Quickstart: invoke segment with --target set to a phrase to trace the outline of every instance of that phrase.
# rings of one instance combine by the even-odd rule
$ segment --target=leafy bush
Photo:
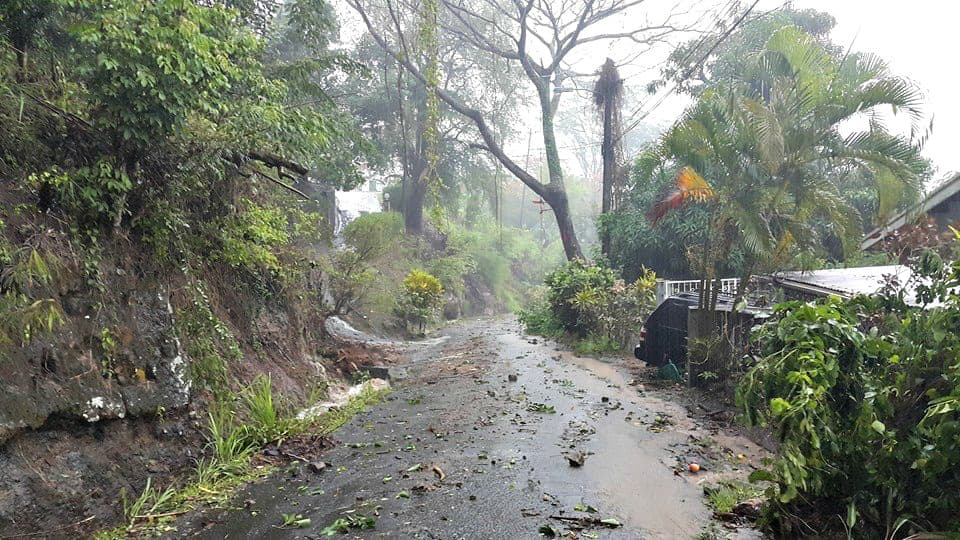
[[[324,273],[327,279],[327,288],[333,301],[331,312],[337,315],[349,313],[358,307],[370,291],[371,286],[379,274],[372,266],[373,261],[396,249],[403,235],[402,215],[392,212],[363,215],[348,224],[344,230],[345,248],[332,253],[323,264]]]
[[[754,476],[776,482],[770,495],[778,504],[773,519],[786,535],[797,522],[792,516],[825,529],[828,524],[815,522],[817,516],[832,515],[844,508],[845,525],[853,535],[864,538],[901,537],[922,530],[960,531],[956,510],[960,505],[960,335],[955,331],[960,324],[960,263],[939,272],[933,263],[932,280],[920,287],[921,295],[943,303],[931,310],[905,306],[900,295],[876,299],[858,299],[847,303],[833,297],[815,304],[793,302],[780,305],[775,310],[778,319],[761,327],[753,337],[757,358],[737,389],[737,401],[748,424],[770,427],[780,444],[771,468]]]
[[[287,230],[287,218],[280,209],[259,206],[251,201],[244,200],[244,210],[236,213],[226,220],[221,233],[222,244],[221,255],[225,262],[236,268],[243,268],[256,273],[264,270],[278,272],[282,269],[276,253],[277,249],[287,244],[291,240]]]
[[[63,323],[64,316],[59,303],[56,299],[56,277],[60,268],[60,262],[58,258],[35,247],[25,245],[15,249],[9,245],[4,237],[0,235],[0,347],[11,346],[25,346],[40,334],[52,332]],[[0,233],[3,229],[3,222],[0,220]]]
[[[597,263],[580,259],[576,259],[547,275],[545,281],[548,288],[547,298],[552,311],[566,331],[585,336],[592,326],[589,313],[584,312],[581,306],[585,305],[589,297],[594,297],[613,285],[616,280],[616,275],[612,270]]]
[[[628,346],[655,305],[655,274],[645,269],[636,281],[628,284],[602,263],[575,260],[546,276],[548,314],[544,312],[542,306],[535,306],[521,313],[521,321],[532,331],[552,331],[555,324],[563,331],[573,333],[582,338],[590,336],[579,348],[590,353],[611,352]]]
[[[559,320],[554,314],[550,306],[545,297],[545,291],[543,287],[540,287],[533,292],[533,299],[528,306],[518,311],[518,317],[526,333],[552,338],[558,338],[564,335],[565,329]]]
[[[27,185],[41,193],[49,194],[50,204],[56,207],[67,217],[82,228],[92,229],[112,223],[120,209],[120,201],[133,186],[132,182],[125,172],[108,161],[102,159],[92,166],[79,168],[69,173],[54,167],[38,174],[29,175]]]
[[[376,273],[359,253],[350,249],[334,252],[324,263],[323,267],[327,282],[326,286],[333,301],[331,308],[331,314],[338,315],[350,313],[359,305],[369,291],[369,287],[376,277]]]
[[[415,324],[418,330],[422,334],[426,324],[435,318],[442,303],[444,290],[439,280],[429,273],[418,270],[412,270],[403,280],[403,292],[398,308],[399,313],[405,325]]]
[[[655,290],[656,274],[644,269],[641,275],[635,282],[628,284],[619,278],[609,287],[605,289],[589,287],[576,294],[571,301],[579,311],[581,321],[588,325],[595,341],[602,338],[609,351],[627,347],[644,323],[647,317],[655,307]],[[611,349],[615,343],[615,349]]]
[[[395,212],[385,212],[362,215],[346,225],[343,234],[346,246],[358,253],[361,259],[368,261],[372,260],[383,255],[396,246],[403,237],[404,230],[402,214]]]

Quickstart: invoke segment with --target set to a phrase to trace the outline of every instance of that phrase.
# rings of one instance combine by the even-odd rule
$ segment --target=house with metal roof
[[[835,295],[845,298],[851,298],[858,295],[870,295],[878,293],[892,280],[896,280],[900,283],[906,283],[911,275],[910,269],[902,265],[886,265],[865,267],[829,269],[809,271],[782,271],[771,275],[772,282],[781,288],[812,297]]]
[[[886,224],[868,233],[861,244],[863,251],[875,247],[886,238],[903,227],[913,223],[919,216],[926,214],[935,221],[937,228],[941,233],[947,231],[948,227],[960,223],[960,174],[956,174],[936,188],[919,203],[913,207],[892,217]]]

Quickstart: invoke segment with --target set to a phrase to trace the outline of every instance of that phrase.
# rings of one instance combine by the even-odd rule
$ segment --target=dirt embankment
[[[301,299],[279,296],[267,301],[222,268],[207,269],[202,276],[161,274],[142,266],[128,254],[129,246],[113,245],[99,261],[101,282],[92,287],[78,270],[65,240],[51,240],[64,264],[56,304],[62,308],[64,321],[53,334],[33,340],[29,346],[8,350],[0,363],[0,537],[23,535],[57,538],[78,538],[116,523],[121,514],[120,492],[136,498],[150,477],[153,486],[167,487],[195,467],[197,459],[205,454],[208,392],[195,382],[195,360],[177,317],[197,299],[191,286],[199,277],[205,284],[205,303],[226,334],[234,338],[241,356],[226,362],[228,386],[235,392],[261,374],[270,374],[274,389],[294,404],[301,405],[320,388],[344,384],[359,368],[388,361],[390,354],[377,344],[357,344],[328,336],[318,310]]]

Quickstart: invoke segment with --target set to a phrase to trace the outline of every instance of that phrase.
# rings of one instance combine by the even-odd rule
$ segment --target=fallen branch
[[[153,520],[167,517],[171,517],[184,514],[191,510],[181,510],[177,511],[162,513],[155,514],[137,515],[133,516],[132,520],[144,520],[153,521]]]
[[[622,524],[616,520],[608,518],[602,519],[597,517],[589,516],[574,517],[574,516],[551,515],[549,518],[569,523],[574,523],[585,527],[590,526],[601,526],[611,528],[617,528],[622,526]]]
[[[313,200],[310,196],[299,190],[293,186],[285,183],[264,173],[259,171],[255,171],[258,175],[272,182],[297,195],[305,200],[309,201]]]

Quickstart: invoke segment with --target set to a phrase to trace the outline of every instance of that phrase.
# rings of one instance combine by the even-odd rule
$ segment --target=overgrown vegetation
[[[603,264],[577,259],[548,274],[545,280],[546,290],[545,298],[533,300],[528,307],[520,311],[519,317],[527,332],[550,337],[558,337],[566,333],[577,337],[576,352],[583,354],[598,354],[621,351],[630,345],[647,317],[655,307],[655,287],[656,275],[652,272],[644,270],[641,276],[629,284],[617,277],[615,272]]]
[[[63,322],[64,315],[55,294],[55,279],[60,263],[54,254],[43,255],[38,246],[28,243],[15,249],[4,237],[0,237],[0,308],[0,359],[4,347],[13,346],[17,347],[24,346],[39,335],[52,332]],[[3,220],[0,220],[0,235],[4,232]]]
[[[955,330],[960,319],[960,262],[944,264],[937,254],[929,252],[922,257],[910,286],[917,289],[919,306],[905,304],[903,284],[884,296],[843,301],[833,297],[816,303],[790,302],[777,307],[777,320],[761,327],[755,335],[756,353],[752,367],[738,387],[737,400],[747,423],[770,427],[780,445],[770,469],[753,475],[777,483],[769,495],[776,504],[769,518],[779,534],[805,535],[845,529],[856,538],[900,538],[916,532],[960,532],[960,524],[954,511],[960,504],[958,427],[960,423],[960,337]]]
[[[519,307],[519,298],[542,279],[543,274],[563,257],[558,247],[545,257],[530,232],[479,224],[467,226],[448,219],[443,243],[428,242],[427,238],[403,236],[402,217],[396,213],[387,212],[360,216],[344,229],[344,250],[331,255],[327,286],[333,299],[332,312],[354,313],[368,319],[378,329],[403,333],[408,321],[418,330],[420,325],[417,314],[406,322],[410,299],[402,283],[411,271],[418,270],[434,276],[444,290],[436,307],[442,308],[439,313],[429,308],[430,315],[424,320],[425,328],[440,315],[447,319],[493,311],[513,310]]]
[[[204,457],[199,459],[193,477],[184,482],[160,489],[149,478],[143,491],[134,499],[122,494],[124,525],[97,535],[99,540],[149,536],[177,531],[172,524],[176,516],[198,507],[223,505],[233,497],[239,486],[270,473],[273,469],[269,466],[253,467],[253,457],[261,449],[284,438],[307,432],[323,435],[331,433],[359,412],[382,399],[386,393],[368,387],[344,405],[319,415],[307,418],[297,418],[292,407],[273,391],[269,377],[261,376],[241,397],[242,408],[235,412],[227,402],[222,402],[210,412],[207,427],[207,448]]]
[[[611,259],[633,277],[643,264],[673,278],[716,278],[777,270],[817,260],[842,261],[856,254],[855,243],[863,232],[918,201],[923,181],[931,175],[930,163],[920,156],[923,133],[922,93],[912,82],[894,74],[883,60],[869,54],[846,51],[826,38],[834,22],[828,14],[788,9],[750,21],[726,40],[699,79],[679,81],[697,100],[665,135],[636,159],[631,176],[630,202],[617,214],[603,215],[600,225],[612,235]],[[876,119],[890,111],[911,123],[910,134],[898,134]],[[676,77],[694,67],[673,65],[665,75]],[[695,40],[677,51],[710,46],[709,40]],[[861,118],[865,127],[848,134],[840,126],[851,126]],[[672,63],[690,62],[690,57],[676,51]]]

